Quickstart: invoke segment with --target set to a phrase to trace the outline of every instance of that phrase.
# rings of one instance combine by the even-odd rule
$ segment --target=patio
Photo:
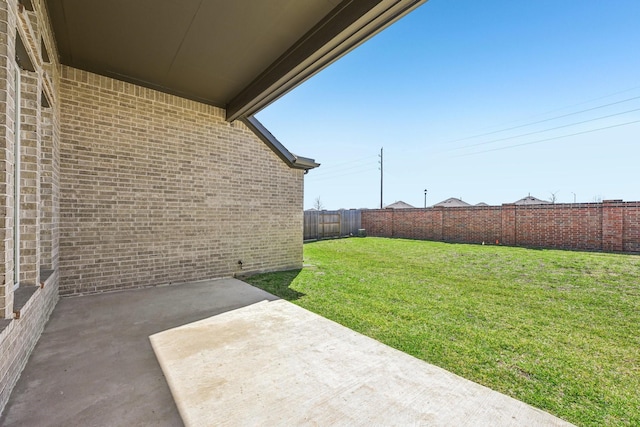
[[[183,417],[190,425],[283,424],[377,424],[484,425],[569,425],[553,416],[404,354],[235,279],[223,279],[60,299],[0,419],[0,425],[182,425]],[[208,389],[210,397],[195,406],[188,396],[210,385],[214,379],[223,380],[218,387]],[[152,334],[156,351],[172,385],[170,390],[149,338]],[[187,344],[191,347],[187,355],[178,352]],[[206,338],[193,341],[194,333]],[[244,394],[236,392],[241,383]],[[173,399],[179,403],[182,418]]]
[[[0,425],[60,426],[65,425],[149,425],[180,426],[182,422],[149,341],[149,335],[274,297],[258,289],[234,280],[219,280],[198,282],[181,285],[150,288],[60,299],[16,386],[0,420]]]

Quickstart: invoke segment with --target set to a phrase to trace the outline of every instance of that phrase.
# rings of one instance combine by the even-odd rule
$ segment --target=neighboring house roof
[[[46,0],[62,64],[223,108],[229,121],[251,116],[290,90],[428,0],[268,0],[178,0]]]
[[[471,206],[470,204],[465,202],[460,199],[451,197],[432,206],[437,207],[458,207]]]
[[[414,206],[402,201],[397,201],[385,207],[387,209],[401,209],[414,208]]]
[[[486,203],[482,202],[478,203],[474,206],[490,206]]]
[[[545,204],[551,204],[551,202],[542,200],[535,197],[529,195],[529,196],[525,197],[514,202],[514,204],[519,205],[526,205]]]

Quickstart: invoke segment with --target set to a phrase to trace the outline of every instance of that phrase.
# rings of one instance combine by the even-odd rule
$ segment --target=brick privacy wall
[[[623,251],[628,252],[640,252],[640,202],[636,202],[635,204],[629,204],[625,205],[623,217],[623,230],[624,230],[622,242],[623,246]]]
[[[442,238],[452,242],[484,242],[491,243],[501,238],[501,213],[499,208],[494,207],[460,208],[453,209],[441,208],[443,218],[442,233]]]
[[[536,247],[589,250],[606,250],[603,246],[603,237],[602,230],[603,226],[602,205],[598,203],[592,204],[569,204],[547,205],[516,206],[516,228],[515,245],[527,247]]]
[[[224,110],[64,66],[61,75],[60,248],[61,294],[75,294],[180,282],[228,276],[238,273],[296,268],[302,266],[303,194],[303,171],[290,168],[240,122],[228,123],[224,120]]]
[[[455,207],[447,208],[366,210],[362,212],[362,226],[370,236],[407,238],[464,243],[496,243],[515,246],[565,249],[640,252],[640,202],[605,201],[601,203],[537,205],[520,205],[506,204],[501,206],[479,207]]]

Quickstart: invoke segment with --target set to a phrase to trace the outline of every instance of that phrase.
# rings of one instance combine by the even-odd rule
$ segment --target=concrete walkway
[[[182,425],[181,414],[187,425],[338,425],[525,426],[563,426],[568,424],[548,414],[395,350],[237,280],[229,279],[64,299],[60,301],[18,384],[0,421],[0,425],[69,426],[146,425],[169,426]],[[150,335],[158,360],[150,344]]]

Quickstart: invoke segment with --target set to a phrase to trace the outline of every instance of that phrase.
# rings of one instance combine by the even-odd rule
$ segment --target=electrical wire
[[[364,165],[359,164],[380,156],[373,155],[356,159],[323,166],[316,172],[309,175],[307,179],[314,181],[320,181],[356,175],[379,170],[379,163]],[[640,95],[620,100],[556,116],[519,125],[449,141],[447,143],[458,142],[509,131],[588,112],[640,99]],[[514,139],[591,122],[633,112],[640,111],[639,108],[608,115],[545,129],[468,145],[442,150],[446,152],[453,151],[495,143]],[[511,145],[454,156],[459,157],[506,149],[569,137],[632,124],[639,121],[634,121],[585,131],[518,144]],[[543,115],[613,96],[640,88],[639,86],[620,91],[607,95],[537,115]],[[340,167],[348,164],[348,167]]]
[[[634,109],[599,117],[581,121],[546,129],[526,133],[508,137],[496,139],[454,148],[448,150],[444,150],[445,152],[459,150],[467,148],[475,147],[518,138],[546,132],[559,129],[578,125],[595,121],[617,116],[633,112],[640,111],[640,108]]]
[[[502,132],[519,128],[552,120],[589,111],[634,100],[640,98],[640,96],[638,96],[615,102],[594,107],[576,112],[571,113],[525,124],[486,133],[479,134],[444,142],[445,143],[453,143],[476,138]],[[640,86],[636,86],[634,87],[585,101],[579,103],[538,114],[530,117],[540,117],[557,111],[561,111],[570,108],[603,99],[623,93],[629,92],[640,88]],[[513,123],[521,120],[510,121]]]
[[[464,154],[458,155],[453,157],[463,157],[496,151],[504,150],[513,148],[545,142],[589,133],[625,126],[637,123],[640,123],[640,120],[632,121],[614,125],[583,131],[565,135],[538,140],[496,148]]]
[[[461,141],[504,132],[546,122],[586,112],[611,106],[638,99],[640,99],[640,96],[637,96],[623,100],[590,108],[554,117],[520,125],[508,128],[486,133],[468,137],[456,140],[450,142],[457,142]]]
[[[321,171],[324,171],[328,169],[331,169],[345,165],[353,165],[354,163],[358,163],[374,158],[379,157],[376,155],[370,155],[372,156],[363,157],[361,158],[343,162],[330,164],[325,166],[326,165],[323,165]]]
[[[332,175],[336,173],[342,173],[342,172],[360,168],[365,167],[370,167],[374,164],[372,163],[368,163],[370,164],[363,164],[355,165],[337,170],[338,171],[332,170],[327,171],[325,170],[319,169],[318,173],[314,173],[315,177],[319,176]]]
[[[320,181],[349,176],[370,172],[378,170],[374,169],[371,165],[366,167],[368,168],[350,172],[344,173],[338,172],[332,175],[326,175],[317,177],[312,174],[307,175],[306,179],[310,181]]]

